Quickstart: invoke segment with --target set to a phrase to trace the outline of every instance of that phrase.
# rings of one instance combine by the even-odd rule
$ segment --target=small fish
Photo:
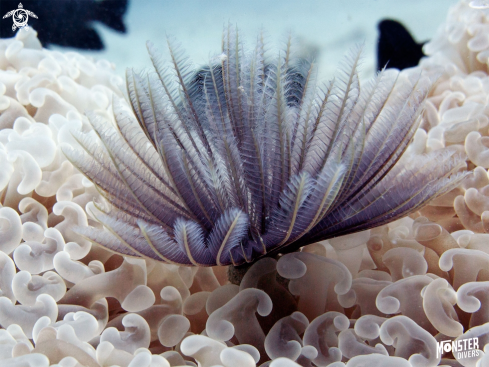
[[[385,67],[390,68],[396,68],[400,70],[411,67],[416,66],[424,55],[422,48],[426,42],[421,43],[417,43],[407,29],[400,23],[394,20],[386,19],[379,22],[378,27],[380,33],[377,48],[377,69],[380,70]]]
[[[102,50],[104,45],[98,33],[93,27],[93,22],[100,22],[113,29],[122,33],[126,32],[123,16],[127,10],[128,0],[69,0],[59,1],[23,0],[22,3],[25,9],[29,9],[38,16],[38,19],[29,18],[28,25],[33,27],[38,33],[38,37],[45,48],[51,44],[82,49]],[[2,19],[0,25],[0,38],[12,37],[15,33],[12,29],[12,19]],[[18,8],[18,0],[1,0],[1,11],[13,10]]]

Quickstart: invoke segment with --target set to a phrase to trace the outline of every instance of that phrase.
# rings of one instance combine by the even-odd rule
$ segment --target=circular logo
[[[26,10],[24,9],[16,9],[13,14],[13,21],[15,25],[19,28],[23,28],[23,27],[27,26],[28,18],[28,14]]]
[[[38,18],[36,14],[31,11],[24,9],[22,3],[19,3],[18,8],[11,11],[10,11],[3,16],[3,19],[10,17],[12,17],[13,21],[14,25],[13,23],[12,30],[14,31],[18,28],[20,29],[26,27],[28,27],[28,22],[29,16],[33,17],[34,18]]]

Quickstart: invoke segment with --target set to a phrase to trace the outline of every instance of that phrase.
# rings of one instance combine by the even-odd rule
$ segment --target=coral
[[[64,54],[41,49],[32,29],[23,29],[12,39],[0,40],[0,326],[0,366],[119,366],[123,367],[214,366],[328,367],[381,366],[483,366],[488,363],[489,343],[488,301],[489,263],[488,169],[485,165],[489,117],[486,108],[487,63],[484,28],[489,10],[471,8],[466,0],[452,8],[446,24],[426,48],[428,54],[419,67],[397,74],[398,89],[418,79],[420,71],[439,78],[428,93],[426,108],[401,163],[407,170],[428,163],[421,154],[466,154],[471,174],[459,185],[409,216],[379,227],[314,243],[281,256],[256,259],[238,285],[227,282],[227,266],[189,267],[115,254],[78,234],[88,226],[102,230],[99,219],[107,205],[97,189],[64,157],[60,145],[79,147],[88,140],[100,141],[83,111],[91,109],[95,126],[117,129],[118,122],[112,117],[113,108],[130,117],[131,113],[118,88],[120,80],[107,62],[95,62],[74,53]],[[446,340],[461,341],[477,337],[480,354],[467,358],[454,352],[437,355],[436,341]],[[289,94],[285,100],[288,112],[297,99]],[[192,89],[192,98],[197,99],[204,92]],[[135,119],[127,128],[139,129]],[[134,139],[147,138],[140,130]],[[211,69],[204,69],[202,82]]]
[[[0,47],[2,54],[0,61],[0,128],[1,158],[0,190],[3,205],[17,208],[20,201],[26,197],[32,197],[43,204],[50,212],[56,193],[74,173],[72,166],[61,153],[59,142],[72,140],[70,129],[88,129],[87,120],[83,115],[85,110],[89,109],[110,119],[108,112],[113,94],[121,96],[120,87],[123,81],[112,72],[112,67],[108,62],[102,61],[95,63],[75,53],[63,54],[42,49],[35,32],[30,28],[19,31],[14,39],[2,40]],[[76,192],[77,197],[89,190],[90,183],[86,182]]]
[[[487,187],[489,183],[487,176],[488,162],[488,132],[489,112],[487,105],[489,94],[488,62],[489,58],[488,25],[489,14],[487,9],[480,9],[480,6],[469,7],[469,1],[461,1],[450,10],[446,23],[440,27],[434,38],[426,44],[424,51],[429,57],[421,60],[420,67],[430,74],[437,75],[438,79],[427,99],[425,117],[420,129],[416,134],[412,148],[419,153],[438,150],[446,147],[467,154],[469,166],[474,169],[469,179],[461,186],[450,193],[435,200],[422,210],[423,215],[452,231],[465,228],[477,233],[485,233],[489,228],[489,216],[487,196]]]

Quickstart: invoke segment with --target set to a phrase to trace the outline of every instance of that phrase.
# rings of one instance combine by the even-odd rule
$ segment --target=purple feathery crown
[[[132,113],[119,101],[114,101],[115,127],[93,116],[88,117],[100,141],[89,140],[81,134],[74,134],[83,149],[64,148],[65,154],[97,187],[111,205],[93,214],[102,226],[78,228],[79,233],[92,241],[124,255],[147,257],[165,262],[192,266],[239,265],[267,255],[295,250],[310,243],[375,227],[404,216],[454,187],[464,174],[456,174],[465,163],[463,158],[450,151],[400,160],[422,118],[422,107],[431,84],[428,78],[399,78],[399,72],[391,70],[381,72],[361,89],[358,73],[360,49],[353,50],[346,58],[337,75],[329,84],[318,86],[315,79],[315,68],[313,62],[292,56],[289,43],[275,60],[267,59],[263,39],[259,36],[256,47],[246,52],[237,31],[228,26],[224,32],[221,55],[215,63],[196,71],[185,56],[169,42],[171,64],[167,68],[151,43],[148,48],[156,73],[141,74],[127,70],[127,89]]]

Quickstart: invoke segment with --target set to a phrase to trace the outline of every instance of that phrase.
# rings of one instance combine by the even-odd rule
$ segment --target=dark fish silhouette
[[[421,43],[417,43],[406,28],[400,23],[394,20],[386,19],[379,22],[378,27],[380,33],[377,48],[377,69],[380,70],[386,66],[388,68],[396,68],[400,70],[411,67],[416,66],[424,55],[422,49],[425,42]]]
[[[21,0],[24,9],[28,9],[37,15],[39,19],[29,18],[28,25],[33,27],[38,33],[38,37],[44,47],[53,44],[83,49],[100,50],[105,47],[97,32],[93,27],[93,22],[100,22],[121,33],[126,33],[126,28],[122,18],[127,9],[128,0],[65,0],[61,1],[49,0]],[[0,38],[12,37],[15,33],[12,29],[12,18],[1,19],[0,28]],[[18,8],[19,0],[0,0],[0,15],[9,11]]]

